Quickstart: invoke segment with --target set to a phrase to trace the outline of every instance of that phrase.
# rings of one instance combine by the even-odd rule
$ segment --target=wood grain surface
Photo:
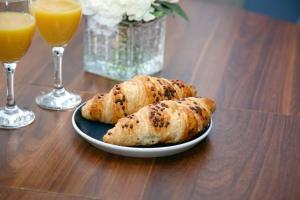
[[[190,17],[190,24],[178,18],[169,17],[165,61],[165,68],[159,75],[168,78],[181,79],[195,85],[200,95],[213,98],[217,101],[218,108],[214,116],[214,126],[210,136],[194,148],[186,152],[170,157],[151,159],[125,158],[106,153],[91,146],[76,134],[71,124],[72,111],[62,112],[53,112],[40,109],[33,101],[40,92],[51,88],[53,81],[52,63],[50,55],[50,49],[37,33],[29,51],[19,64],[16,74],[16,98],[19,105],[32,109],[36,115],[36,121],[28,127],[12,131],[0,130],[0,199],[71,199],[203,199],[207,200],[230,199],[296,200],[300,199],[300,68],[300,28],[296,25],[237,9],[214,4],[202,3],[196,0],[182,1]],[[63,71],[64,83],[67,88],[76,91],[85,101],[96,92],[107,92],[116,82],[83,71],[82,57],[83,45],[82,41],[84,22],[82,26],[66,50]],[[5,77],[2,71],[0,78],[1,105],[5,105]]]

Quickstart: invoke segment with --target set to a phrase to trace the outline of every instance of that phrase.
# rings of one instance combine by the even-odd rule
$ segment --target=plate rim
[[[82,137],[89,142],[91,142],[100,146],[110,149],[118,150],[119,151],[123,150],[124,151],[138,153],[136,152],[145,153],[153,153],[157,152],[158,153],[163,151],[167,151],[171,150],[184,148],[192,146],[196,144],[208,136],[211,131],[213,123],[212,119],[210,120],[210,124],[207,130],[200,136],[194,139],[187,142],[182,143],[173,145],[172,146],[158,147],[151,148],[151,147],[144,148],[142,147],[134,147],[122,146],[106,143],[102,141],[93,138],[88,135],[82,131],[80,130],[75,121],[75,115],[77,112],[86,102],[84,102],[78,106],[75,110],[72,115],[72,123],[73,127],[77,133],[78,134]]]

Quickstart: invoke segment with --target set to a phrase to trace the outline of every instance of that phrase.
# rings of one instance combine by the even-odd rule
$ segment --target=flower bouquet
[[[174,13],[176,13],[187,20],[189,19],[178,3],[178,0],[82,0],[83,11],[86,16],[86,25],[84,41],[84,66],[86,71],[104,76],[116,80],[127,80],[138,74],[153,74],[162,71],[163,63],[165,36],[165,16]]]

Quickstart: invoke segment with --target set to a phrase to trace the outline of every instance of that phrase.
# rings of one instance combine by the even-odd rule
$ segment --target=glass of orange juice
[[[54,87],[50,92],[41,95],[36,98],[36,103],[41,107],[46,109],[55,110],[64,110],[76,107],[78,105],[81,103],[81,98],[79,95],[66,91],[63,86],[62,81],[62,61],[63,57],[64,49],[76,31],[80,22],[81,17],[82,13],[82,8],[80,3],[75,0],[32,0],[30,7],[30,12],[34,15],[36,22],[38,28],[41,35],[44,39],[52,48],[52,52],[54,64],[54,72],[55,76]]]
[[[14,93],[14,73],[16,69],[17,63],[24,55],[27,51],[31,43],[34,34],[35,28],[35,21],[34,17],[29,14],[28,9],[29,4],[29,0],[5,0],[0,2],[0,63],[2,63],[5,69],[7,80],[7,102],[5,107],[0,108],[0,128],[7,129],[11,129],[23,127],[30,124],[34,121],[35,117],[34,113],[31,111],[19,108],[15,102]]]

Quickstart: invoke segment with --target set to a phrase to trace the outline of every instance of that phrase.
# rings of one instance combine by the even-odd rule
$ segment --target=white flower
[[[122,21],[125,10],[120,3],[120,0],[89,0],[90,2],[93,1],[94,3],[94,10],[96,10],[95,14],[96,15],[92,17],[100,24],[112,27],[115,26]]]
[[[132,21],[149,21],[155,18],[155,16],[151,14],[154,10],[151,6],[153,1],[151,0],[120,0],[122,1],[126,1],[126,4],[124,4],[126,12],[126,16],[127,15],[129,20]]]
[[[81,4],[83,9],[83,13],[86,15],[92,15],[96,13],[97,13],[97,8],[100,1],[96,0],[97,1],[89,0],[79,0],[79,1]]]
[[[155,17],[152,13],[154,12],[154,8],[152,6],[149,11],[145,13],[143,17],[143,21],[147,22],[155,19]]]
[[[113,26],[117,24],[122,21],[124,15],[131,21],[144,21],[146,22],[155,19],[155,16],[151,13],[155,10],[151,6],[155,0],[80,0],[83,5],[83,10],[84,14],[90,15],[94,14],[98,15],[99,20],[98,21],[102,20],[102,24]]]
[[[155,19],[154,12],[154,8],[151,6],[154,5],[157,0],[80,0],[83,6],[83,13],[87,15],[95,15],[94,18],[97,18],[97,21],[102,24],[108,26],[115,26],[123,20],[123,17],[126,17],[130,21],[142,21],[147,22]],[[177,3],[179,0],[163,0],[171,3]]]

